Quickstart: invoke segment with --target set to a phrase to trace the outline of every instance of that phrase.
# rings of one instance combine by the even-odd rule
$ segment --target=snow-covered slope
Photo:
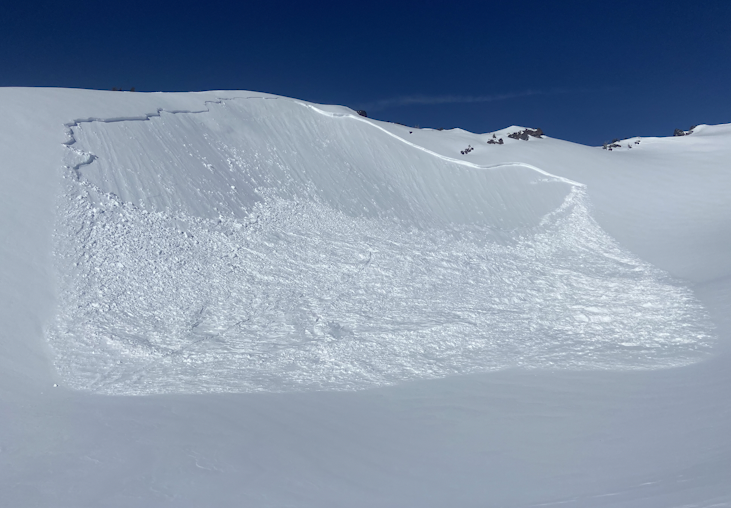
[[[48,89],[0,89],[4,122],[0,136],[0,215],[3,334],[0,343],[0,392],[8,417],[0,426],[1,485],[15,503],[43,506],[187,506],[239,504],[250,506],[526,506],[544,503],[603,506],[724,506],[731,502],[731,455],[727,309],[731,303],[731,128],[701,125],[688,137],[642,139],[630,149],[607,151],[543,137],[509,138],[521,126],[487,134],[410,128],[363,118],[349,109],[248,92],[141,94]]]

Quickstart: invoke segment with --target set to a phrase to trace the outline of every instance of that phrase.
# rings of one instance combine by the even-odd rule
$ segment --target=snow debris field
[[[69,387],[111,394],[323,389],[352,390],[417,379],[509,368],[638,369],[683,365],[704,358],[713,344],[713,329],[705,312],[686,286],[617,245],[593,220],[584,187],[516,164],[486,168],[473,167],[422,152],[363,122],[336,122],[292,101],[241,99],[212,104],[205,114],[166,114],[143,121],[80,123],[72,127],[66,162],[66,185],[59,208],[55,254],[63,280],[57,320],[49,334],[59,370]],[[302,131],[289,141],[291,123]]]
[[[359,116],[354,110],[254,92],[139,93],[0,87],[0,505],[50,507],[192,507],[213,506],[341,508],[464,507],[731,508],[731,125],[699,125],[684,136],[631,138],[605,150],[554,139],[534,127],[512,126],[490,133],[415,128]]]

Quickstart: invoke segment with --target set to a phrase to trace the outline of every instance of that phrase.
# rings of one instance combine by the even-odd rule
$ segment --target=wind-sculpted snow
[[[58,369],[72,388],[110,394],[322,390],[354,390],[411,380],[510,368],[611,369],[654,369],[691,363],[705,356],[712,345],[712,331],[703,310],[687,288],[623,250],[591,219],[584,189],[514,166],[495,171],[465,170],[409,147],[384,136],[385,156],[367,145],[372,161],[355,158],[344,143],[332,147],[322,130],[313,137],[320,140],[315,166],[279,145],[265,152],[245,137],[238,141],[207,138],[201,123],[187,131],[166,131],[152,119],[137,127],[101,126],[69,148],[67,189],[55,239],[62,293],[57,320],[49,333]],[[158,139],[134,138],[146,149],[130,153],[115,150],[113,129],[151,129]],[[326,129],[334,121],[301,108],[301,122],[313,120],[308,130]],[[421,163],[415,170],[404,170],[393,161],[405,153]],[[482,204],[469,195],[475,190],[490,189]],[[193,121],[180,114],[172,123]],[[442,169],[444,180],[430,186]]]

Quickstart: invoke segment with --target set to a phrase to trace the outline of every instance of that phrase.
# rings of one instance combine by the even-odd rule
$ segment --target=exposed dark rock
[[[620,138],[615,138],[610,142],[604,142],[602,148],[606,150],[610,150],[610,151],[614,148],[618,148],[622,146],[621,144],[623,140],[618,139]],[[629,138],[624,138],[628,143],[626,148],[633,148],[629,142]],[[638,139],[634,141],[634,145],[640,145],[640,140]]]
[[[680,129],[675,129],[674,132],[673,136],[684,136],[692,134],[697,125],[692,125],[688,131],[684,131]]]
[[[622,146],[617,142],[620,140],[616,139],[611,142],[611,144],[606,142],[603,145],[603,149],[607,150],[612,151],[613,148],[618,148]]]
[[[526,129],[522,131],[518,131],[514,133],[509,134],[508,137],[518,140],[518,139],[523,140],[529,140],[529,137],[541,138],[544,134],[541,128],[536,129]]]
[[[366,117],[367,117],[367,114],[365,110],[357,110],[356,113],[361,116]]]
[[[526,130],[526,131],[529,135],[537,138],[541,138],[544,134],[544,132],[539,128],[536,129],[531,131],[530,129]]]

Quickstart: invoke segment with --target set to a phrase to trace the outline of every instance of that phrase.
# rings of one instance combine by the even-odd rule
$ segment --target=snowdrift
[[[486,134],[411,128],[360,117],[352,110],[256,93],[137,94],[63,90],[3,89],[0,100],[7,112],[2,139],[2,266],[5,333],[2,343],[3,397],[8,408],[51,397],[44,422],[61,414],[76,427],[112,421],[97,412],[131,412],[154,428],[176,428],[156,446],[165,471],[177,442],[195,449],[195,467],[218,472],[219,502],[247,495],[251,506],[401,505],[405,502],[522,506],[542,502],[648,507],[680,496],[673,478],[688,468],[700,468],[683,500],[728,502],[731,495],[720,477],[731,471],[726,364],[730,325],[724,311],[731,302],[730,127],[701,125],[685,138],[633,138],[611,152],[547,138],[512,139],[517,126]],[[301,452],[278,449],[277,457],[225,455],[213,436],[230,434],[252,403],[281,418],[310,400],[337,429],[364,418],[375,425],[312,447],[329,452],[347,473],[340,479],[318,458],[282,469],[279,461],[296,462]],[[119,454],[120,442],[97,430],[77,437],[65,451],[30,454],[13,444],[10,466],[15,485],[42,486],[40,504],[77,480],[32,479],[44,460],[68,469],[78,477],[111,477],[140,463],[135,453],[113,465],[102,452],[92,458],[107,465],[93,472],[78,460],[88,448]],[[460,422],[445,435],[479,444],[474,449],[442,443],[436,456],[455,463],[448,475],[427,459],[410,478],[390,469],[412,468],[433,434],[427,427],[433,419]],[[220,421],[165,424],[155,400],[185,413],[217,403],[216,393],[239,398]],[[173,505],[195,505],[208,487],[178,493],[192,473],[166,474],[164,497]],[[487,410],[484,393],[524,405],[541,393],[546,411]],[[266,431],[256,419],[249,423],[272,442],[314,432],[316,421]],[[27,442],[48,423],[23,429],[30,413],[14,409],[19,418],[6,429],[16,443]],[[629,426],[612,418],[609,442],[601,446],[594,424],[609,413],[631,415]],[[385,397],[407,407],[406,423],[372,401],[355,411],[350,404]],[[238,484],[238,470],[267,463],[266,482]],[[135,505],[153,505],[163,498],[144,491],[158,480],[134,481]],[[359,474],[378,482],[395,473],[397,479],[367,495],[350,481]],[[63,502],[99,504],[93,488],[69,489]],[[689,426],[696,430],[669,472],[666,459]],[[629,411],[649,402],[664,410],[641,418]],[[646,390],[625,400],[619,395],[639,381]],[[375,466],[364,465],[364,450],[381,450]],[[503,440],[486,439],[473,414]],[[357,458],[345,461],[334,449],[355,447]],[[416,435],[399,452],[389,442]],[[190,439],[190,428],[217,429]],[[534,453],[522,452],[521,439],[535,444]],[[521,476],[532,489],[510,489]],[[696,420],[685,416],[701,405],[704,416]],[[325,468],[319,474],[303,473],[315,463]],[[121,493],[108,499],[110,505],[124,505]],[[457,393],[457,410],[444,402]],[[475,459],[498,452],[501,460]],[[458,495],[447,484],[462,485]],[[425,396],[424,408],[412,405]]]

